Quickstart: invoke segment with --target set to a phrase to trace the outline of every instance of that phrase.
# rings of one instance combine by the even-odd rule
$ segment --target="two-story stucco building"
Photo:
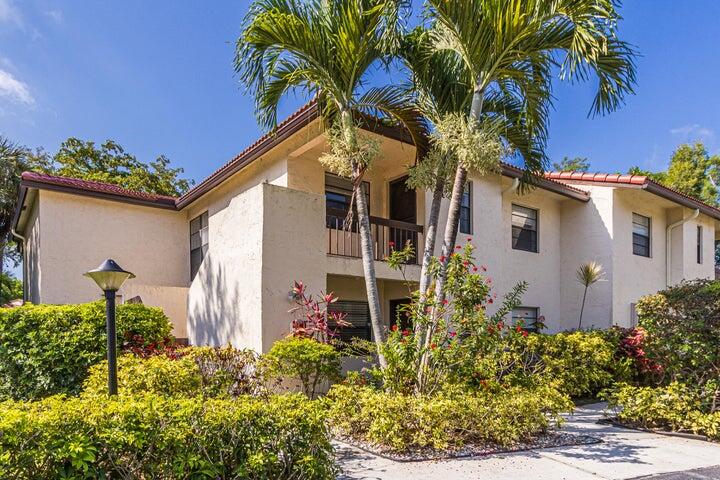
[[[139,296],[145,304],[163,307],[174,323],[176,337],[188,338],[191,344],[224,344],[266,351],[275,340],[289,332],[292,282],[300,279],[313,291],[333,291],[341,300],[336,307],[349,312],[354,327],[346,332],[369,338],[370,330],[357,234],[340,227],[349,201],[349,182],[326,172],[317,159],[327,146],[316,105],[311,103],[280,124],[276,132],[260,139],[180,198],[143,194],[100,183],[31,173],[24,174],[14,229],[23,246],[26,299],[34,303],[74,303],[97,299],[101,293],[81,274],[110,257],[137,275],[118,292],[124,300]],[[532,192],[520,196],[516,188],[521,171],[506,164],[498,175],[471,179],[463,203],[459,242],[472,238],[478,262],[486,266],[499,296],[523,279],[530,284],[517,315],[529,318],[544,316],[549,332],[576,328],[582,292],[574,273],[581,263],[593,260],[603,264],[605,279],[591,288],[583,317],[583,326],[633,325],[635,301],[641,296],[686,279],[714,277],[715,238],[720,222],[720,210],[639,176],[568,173],[549,173]],[[407,190],[403,179],[415,159],[415,148],[402,132],[377,124],[364,127],[381,141],[381,155],[366,176],[379,286],[386,322],[393,318],[396,305],[407,301],[408,291],[400,274],[383,263],[391,241],[400,244],[411,239],[421,251],[431,192]],[[419,265],[410,265],[405,274],[418,281]],[[440,223],[442,230],[447,207],[445,203]]]

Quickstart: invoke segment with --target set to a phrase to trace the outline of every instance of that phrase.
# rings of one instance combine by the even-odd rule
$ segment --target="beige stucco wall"
[[[123,287],[122,296],[122,301],[125,302],[135,297],[139,297],[144,305],[161,308],[173,325],[172,335],[179,339],[185,339],[188,337],[187,326],[187,313],[188,291],[187,287],[149,285],[144,285],[134,282],[130,282]]]
[[[25,229],[25,233],[26,241],[24,247],[25,290],[28,301],[37,304],[41,303],[40,292],[41,279],[40,258],[41,247],[40,242],[40,226],[39,217],[40,203],[36,195],[32,204],[30,214]]]

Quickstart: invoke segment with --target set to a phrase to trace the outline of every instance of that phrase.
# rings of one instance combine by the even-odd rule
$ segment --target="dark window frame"
[[[199,270],[209,249],[209,215],[207,210],[199,215],[190,220],[190,280],[193,281]]]
[[[632,226],[633,224],[632,235],[633,241],[632,243],[634,255],[647,258],[651,258],[652,254],[652,218],[644,215],[633,212],[632,217]],[[636,225],[647,229],[647,235],[643,235],[635,231],[635,227]],[[636,221],[636,216],[647,221],[647,225]]]
[[[465,186],[461,199],[459,218],[459,233],[471,235],[473,232],[472,211],[473,199],[472,188],[473,186],[472,181],[468,181]],[[467,199],[467,206],[465,204]]]
[[[326,228],[335,229],[341,229],[347,216],[351,197],[352,197],[352,182],[348,179],[329,172],[325,172],[325,194],[326,210],[334,210],[343,212],[342,217],[330,212],[326,212]],[[362,182],[365,191],[366,201],[368,212],[370,211],[370,184],[367,180]],[[357,224],[357,216],[355,216],[351,231],[358,231]],[[343,197],[343,202],[344,206],[334,205],[331,204],[341,204],[340,197]],[[335,200],[328,197],[335,197]]]
[[[539,253],[539,224],[540,210],[534,208],[514,203],[511,203],[511,246],[513,250],[526,251],[532,253]],[[513,220],[516,215],[514,210],[517,208],[534,212],[534,217],[535,227],[534,229],[515,226]],[[529,238],[527,240],[528,244],[527,245],[519,243],[522,233],[526,233]]]

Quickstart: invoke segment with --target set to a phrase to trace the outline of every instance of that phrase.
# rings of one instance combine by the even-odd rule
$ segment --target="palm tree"
[[[594,261],[591,261],[580,266],[576,272],[576,278],[579,283],[584,286],[584,292],[582,300],[581,309],[579,317],[578,330],[581,330],[582,319],[586,298],[587,292],[590,286],[601,280],[604,274],[602,265]]]
[[[502,91],[512,93],[525,108],[528,124],[544,130],[547,120],[547,110],[550,104],[551,80],[554,67],[559,67],[561,79],[586,81],[592,74],[598,78],[598,88],[590,113],[603,114],[615,110],[623,103],[625,96],[632,93],[635,80],[634,51],[628,44],[618,39],[616,28],[619,17],[616,0],[427,0],[428,14],[433,23],[430,30],[436,49],[451,52],[463,63],[470,77],[472,99],[467,125],[471,129],[480,129],[488,92]],[[456,240],[461,200],[467,177],[468,166],[459,161],[456,169],[442,249],[443,256],[448,259]],[[526,172],[523,189],[545,170],[544,154],[533,158],[524,158]],[[436,288],[436,298],[443,299],[446,262],[442,264]]]
[[[385,336],[376,278],[368,209],[362,179],[377,153],[377,144],[359,132],[357,121],[365,114],[387,117],[401,123],[409,131],[417,145],[422,145],[424,138],[423,119],[406,103],[403,93],[391,86],[363,90],[369,68],[379,62],[388,62],[392,53],[399,47],[401,1],[393,0],[256,0],[252,5],[237,43],[235,67],[241,79],[254,93],[259,122],[268,131],[276,126],[278,101],[290,90],[296,89],[317,95],[323,117],[330,126],[328,140],[332,151],[320,159],[327,168],[352,180],[360,234],[362,259],[373,333],[378,349],[380,366],[386,366],[379,347]]]
[[[26,148],[16,144],[4,137],[0,135],[0,278],[4,272],[5,255],[6,255],[12,227],[12,221],[15,210],[21,173],[27,168],[26,157],[28,153]]]
[[[432,125],[443,125],[448,117],[455,115],[467,116],[472,98],[471,80],[467,70],[458,57],[450,52],[434,50],[428,31],[418,28],[404,38],[401,56],[410,71],[412,80],[411,89],[418,109]],[[437,143],[444,143],[437,131],[431,137],[431,147],[423,159],[412,169],[409,182],[412,188],[431,189],[433,194],[426,227],[425,247],[422,259],[418,308],[424,309],[431,276],[429,267],[435,247],[436,234],[441,201],[451,185],[459,159],[452,152],[438,147]],[[499,91],[487,92],[484,100],[483,125],[499,137],[504,144],[530,162],[539,161],[546,134],[543,123],[532,125],[528,124],[525,108],[514,95]],[[434,332],[435,324],[431,321],[415,334],[419,348],[427,343]],[[418,387],[422,389],[424,369],[427,360],[427,354],[419,360],[418,377]],[[499,155],[493,155],[485,161],[495,165],[499,160]]]

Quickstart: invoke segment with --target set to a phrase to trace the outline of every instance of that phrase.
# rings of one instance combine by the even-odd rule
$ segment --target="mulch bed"
[[[452,450],[420,449],[403,452],[397,452],[381,445],[377,445],[359,441],[357,439],[340,436],[336,436],[337,440],[377,456],[387,459],[400,462],[416,462],[458,458],[463,458],[483,456],[548,448],[601,443],[601,439],[592,436],[552,431],[534,438],[526,442],[521,442],[509,447],[502,447],[497,445],[479,444],[466,445],[459,449]]]

